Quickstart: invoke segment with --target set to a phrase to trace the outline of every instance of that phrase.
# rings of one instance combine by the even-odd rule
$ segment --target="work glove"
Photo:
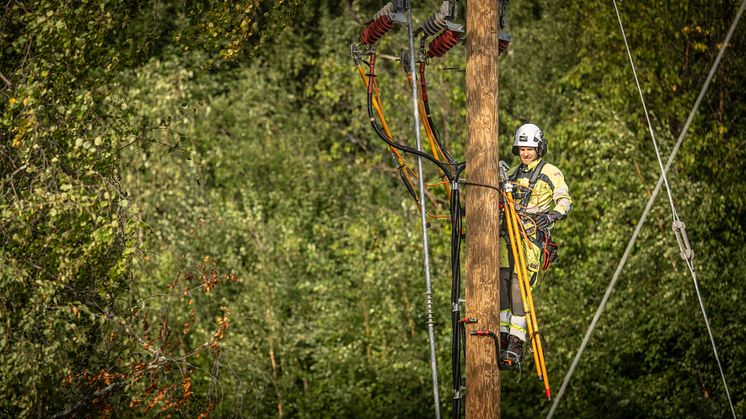
[[[540,213],[535,216],[534,219],[537,228],[542,229],[546,228],[553,223],[558,220],[562,218],[562,214],[556,211],[551,211],[547,213]]]

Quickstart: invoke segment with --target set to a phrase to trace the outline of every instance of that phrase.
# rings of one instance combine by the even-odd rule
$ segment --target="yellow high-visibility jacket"
[[[518,208],[519,212],[534,214],[542,212],[556,211],[566,217],[572,208],[572,200],[569,194],[569,189],[560,170],[555,166],[549,163],[545,163],[531,193],[530,198],[525,208]],[[520,165],[510,169],[508,173],[509,178],[514,180],[514,199],[518,204],[528,191],[529,181],[534,169],[543,160],[537,159],[526,167]]]
[[[542,160],[538,158],[526,167],[521,164],[508,170],[508,177],[513,183],[513,194],[515,201],[519,206],[518,213],[535,214],[543,212],[557,211],[564,219],[572,208],[572,200],[569,194],[569,189],[560,170],[555,166],[549,163],[544,163],[525,207],[520,204],[528,190],[530,179],[534,170]],[[532,243],[524,243],[524,251],[526,256],[527,268],[530,279],[539,270],[541,253],[539,247]],[[509,252],[507,248],[507,240],[502,239],[500,243],[500,253],[501,267],[505,268],[509,267]],[[536,240],[535,222],[529,217],[521,217],[526,232],[532,240]]]

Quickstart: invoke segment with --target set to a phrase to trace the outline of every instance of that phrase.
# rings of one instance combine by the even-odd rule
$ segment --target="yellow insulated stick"
[[[524,249],[520,242],[520,230],[518,217],[515,210],[512,192],[507,191],[506,208],[508,224],[508,232],[511,242],[511,250],[513,254],[515,263],[520,268],[516,270],[519,281],[519,287],[521,291],[521,297],[528,320],[527,324],[529,332],[531,336],[531,341],[538,378],[543,382],[545,390],[546,397],[551,400],[551,394],[544,356],[543,347],[536,317],[536,311],[533,301],[530,283],[527,272],[527,267]]]
[[[515,266],[519,265],[520,257],[517,250],[519,244],[515,233],[514,216],[514,212],[511,210],[512,206],[512,193],[509,192],[505,207],[506,208],[508,235],[510,242],[510,247]],[[527,299],[523,284],[521,271],[515,270],[518,277],[521,294],[521,299],[523,304],[525,316],[530,319],[532,314],[527,303]],[[531,342],[533,350],[532,351],[536,368],[540,379],[542,377],[539,364],[538,353],[534,340],[532,338]],[[527,324],[528,330],[530,335],[533,336],[534,330],[532,321],[528,321]]]

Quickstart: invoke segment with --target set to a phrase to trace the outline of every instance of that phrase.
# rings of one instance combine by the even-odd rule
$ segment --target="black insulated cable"
[[[458,182],[453,182],[451,198],[451,234],[452,290],[451,294],[452,314],[452,379],[454,395],[452,418],[457,419],[460,417],[461,404],[461,353],[460,312],[460,252],[461,238],[462,218],[460,212],[460,192]]]
[[[455,160],[443,145],[440,139],[440,133],[432,118],[427,91],[427,84],[425,74],[425,68],[426,66],[424,62],[420,62],[420,67],[419,71],[420,75],[420,90],[427,121],[434,136],[436,142],[440,150],[451,165],[456,166],[457,164]],[[424,44],[424,38],[422,38],[422,44]]]
[[[370,70],[368,75],[369,79],[367,92],[368,112],[371,124],[374,130],[382,140],[392,147],[404,152],[419,156],[431,162],[437,166],[450,181],[452,181],[452,176],[449,170],[449,167],[442,162],[430,155],[419,151],[416,149],[395,142],[387,136],[383,130],[378,125],[374,116],[373,102],[372,98],[373,86],[373,82],[375,78],[375,53],[371,52],[369,64]]]
[[[461,416],[462,385],[461,362],[461,352],[465,347],[465,330],[463,325],[460,321],[461,284],[460,260],[463,226],[463,214],[460,199],[460,191],[459,178],[466,165],[462,164],[457,167],[452,184],[452,189],[450,205],[451,225],[451,254],[452,288],[451,298],[452,310],[452,359],[453,389],[454,393],[452,418],[457,419]]]

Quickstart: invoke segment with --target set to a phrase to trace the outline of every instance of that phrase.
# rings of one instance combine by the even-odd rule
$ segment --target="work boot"
[[[501,354],[502,361],[507,364],[512,365],[520,363],[522,359],[523,349],[523,341],[516,336],[510,334],[509,338],[509,342],[507,348],[503,354]]]

